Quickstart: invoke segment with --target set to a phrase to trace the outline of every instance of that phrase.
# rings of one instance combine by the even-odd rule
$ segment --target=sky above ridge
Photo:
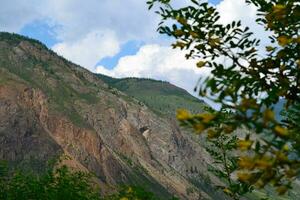
[[[53,0],[1,0],[0,13],[0,31],[13,32],[22,34],[41,41],[54,51],[71,61],[84,67],[95,73],[101,73],[115,77],[140,77],[151,78],[168,81],[176,85],[185,89],[193,94],[193,89],[199,77],[210,73],[208,69],[196,69],[194,60],[186,60],[183,52],[176,50],[170,48],[171,40],[165,36],[159,35],[156,31],[157,25],[159,21],[159,17],[152,12],[147,10],[146,0]],[[221,16],[221,23],[228,23],[234,20],[242,20],[243,24],[250,27],[263,42],[266,41],[266,33],[255,22],[255,16],[256,12],[254,7],[246,5],[244,0],[209,0],[209,2],[217,8]],[[175,0],[180,4],[189,0]]]

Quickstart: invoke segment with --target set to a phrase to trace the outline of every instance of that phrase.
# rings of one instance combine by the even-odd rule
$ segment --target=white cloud
[[[241,20],[243,26],[248,26],[252,32],[253,32],[255,37],[261,39],[261,44],[262,46],[266,46],[270,41],[268,37],[269,33],[265,31],[263,26],[257,24],[256,19],[257,9],[253,4],[249,5],[243,0],[222,0],[216,7],[221,16],[220,21],[220,23],[225,24],[231,23],[233,21]],[[260,52],[263,53],[263,50]]]
[[[54,51],[68,59],[80,65],[85,67],[94,73],[95,70],[95,66],[99,60],[103,58],[108,56],[112,56],[119,52],[120,47],[119,42],[114,33],[114,32],[108,30],[104,31],[99,30],[88,33],[86,36],[75,41],[69,42],[64,42],[56,44],[53,48]]]
[[[184,56],[184,52],[155,44],[142,46],[136,55],[130,56],[126,56],[120,59],[117,65],[114,69],[110,70],[105,69],[103,66],[98,66],[96,72],[116,77],[144,77],[165,80],[177,85],[178,86],[186,89],[190,92],[192,92],[194,88],[199,77],[210,73],[207,69],[199,69],[195,67],[195,60],[186,60]]]
[[[1,0],[0,13],[0,31],[14,32],[18,32],[23,26],[31,22],[36,19],[38,19],[42,16],[42,12],[41,1],[39,0]]]
[[[114,31],[117,36],[120,40],[139,39],[145,39],[153,37],[156,27],[158,17],[154,13],[147,10],[146,0],[99,0],[84,0],[86,1],[78,0],[48,0],[45,9],[46,14],[63,27],[58,33],[60,39],[71,41],[88,33],[95,30],[102,29],[108,29]]]

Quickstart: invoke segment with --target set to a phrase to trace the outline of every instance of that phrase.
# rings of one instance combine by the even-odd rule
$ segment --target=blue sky
[[[52,27],[46,22],[42,20],[36,20],[24,26],[18,33],[28,36],[28,37],[36,39],[42,42],[50,48],[54,45],[58,43],[59,43],[59,41],[56,37],[55,31],[54,31],[56,27]]]
[[[50,26],[48,21],[46,20],[48,19],[39,19],[31,22],[23,26],[18,32],[19,33],[35,39],[39,40],[45,44],[50,48],[51,48],[56,44],[57,44],[62,41],[61,40],[57,38],[57,36],[55,30],[59,28],[59,25],[54,25]],[[145,41],[139,40],[129,40],[120,46],[120,49],[118,53],[112,56],[108,56],[101,59],[94,66],[101,65],[103,66],[107,69],[113,69],[117,64],[120,58],[127,56],[134,55],[138,52],[139,48],[145,44]],[[217,5],[222,0],[209,0],[209,2],[215,5]]]
[[[171,41],[168,37],[160,35],[155,31],[160,18],[155,13],[147,10],[146,0],[61,0],[57,1],[53,0],[1,0],[0,13],[0,31],[15,32],[37,39],[44,43],[55,52],[73,62],[82,66],[95,73],[101,73],[115,77],[143,77],[164,80],[183,88],[195,95],[192,90],[199,78],[211,74],[207,68],[199,69],[195,67],[196,60],[186,60],[184,57],[184,52],[170,48]],[[221,15],[220,22],[224,24],[229,23],[233,20],[241,20],[244,25],[250,26],[259,37],[263,39],[264,33],[255,23],[255,8],[247,6],[244,0],[209,0],[209,2],[215,6]],[[190,0],[172,0],[180,4]]]

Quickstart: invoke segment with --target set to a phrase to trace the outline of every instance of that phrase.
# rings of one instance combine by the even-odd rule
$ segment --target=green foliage
[[[281,195],[287,192],[300,174],[299,133],[299,123],[294,123],[300,107],[296,105],[300,102],[300,8],[298,0],[245,0],[256,7],[258,12],[257,23],[263,26],[270,34],[271,43],[267,46],[265,55],[259,55],[260,41],[254,37],[249,27],[244,27],[240,21],[234,21],[230,24],[224,25],[219,23],[220,16],[216,9],[205,2],[195,0],[191,0],[188,6],[180,8],[172,7],[173,0],[149,0],[147,3],[150,9],[156,4],[160,6],[155,12],[162,17],[157,31],[177,39],[172,47],[187,50],[186,59],[198,59],[197,68],[207,67],[211,69],[212,76],[201,79],[196,88],[200,96],[208,98],[222,106],[222,110],[212,115],[208,113],[197,115],[192,115],[182,109],[178,114],[178,118],[183,125],[193,128],[198,133],[210,130],[217,126],[221,127],[221,132],[217,131],[214,137],[222,137],[223,131],[228,134],[233,133],[236,129],[250,130],[253,134],[238,142],[237,148],[241,151],[246,151],[238,158],[238,177],[239,181],[262,188],[271,183]],[[292,113],[297,113],[283,122],[275,119],[274,106],[283,98],[286,102],[283,109]],[[223,109],[233,111],[231,117],[223,122]],[[220,60],[227,60],[222,64]]]
[[[286,110],[282,113],[283,117],[283,123],[285,123],[287,127],[289,127],[290,132],[291,134],[291,138],[296,142],[292,143],[293,147],[291,150],[292,151],[293,151],[294,156],[300,155],[300,126],[298,125],[300,121],[300,103],[296,103],[295,105],[291,106]]]
[[[151,193],[144,190],[143,188],[135,186],[122,186],[118,193],[113,195],[106,198],[108,200],[118,200],[116,199],[125,200],[134,200],[132,199],[139,200],[157,200],[157,198]]]
[[[208,130],[207,137],[206,149],[211,156],[214,160],[213,165],[208,166],[208,170],[210,171],[226,183],[226,186],[217,186],[234,199],[239,199],[240,197],[253,190],[253,187],[250,185],[241,181],[232,179],[232,173],[238,169],[238,156],[235,151],[237,147],[239,141],[237,135],[229,134],[223,131],[223,127],[217,126]],[[222,121],[225,121],[231,118],[232,113],[223,111],[223,116]],[[210,109],[210,113],[214,113],[216,112]]]
[[[44,44],[39,41],[28,37],[13,33],[4,32],[0,32],[0,40],[3,41],[9,42],[12,45],[17,45],[22,41],[28,41],[32,43],[33,44],[35,44],[40,47],[46,49],[48,49]]]
[[[125,200],[155,200],[159,199],[152,193],[147,191],[141,187],[135,186],[122,186],[118,191],[111,195],[103,197],[100,194],[100,190],[97,185],[95,177],[88,173],[77,171],[74,172],[65,166],[60,167],[53,170],[51,169],[47,170],[46,173],[39,175],[22,171],[10,171],[6,162],[0,161],[0,199],[3,200],[56,200]]]
[[[232,180],[231,174],[238,169],[238,156],[233,152],[236,148],[238,140],[236,136],[232,136],[227,134],[221,133],[221,135],[215,138],[208,139],[207,141],[209,145],[206,149],[212,157],[214,159],[213,166],[209,166],[209,171],[213,172],[216,176],[220,178],[226,182],[226,187],[222,186],[217,187],[221,189],[226,193],[231,196],[235,199],[239,199],[240,197],[253,190],[252,186],[246,183],[244,183],[238,180]]]
[[[86,173],[80,172],[73,172],[69,170],[66,166],[61,167],[54,170],[49,170],[44,174],[39,176],[29,173],[18,171],[10,173],[5,163],[0,163],[0,200],[23,200],[27,199],[38,200],[63,200],[67,199],[74,200],[100,200],[100,196],[99,189],[93,187],[92,176]]]

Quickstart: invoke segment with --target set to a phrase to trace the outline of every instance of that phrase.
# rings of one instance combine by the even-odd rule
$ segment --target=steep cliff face
[[[38,42],[20,36],[0,32],[0,159],[8,160],[14,166],[40,171],[45,168],[47,161],[65,155],[69,156],[64,163],[81,170],[87,170],[96,174],[103,188],[107,191],[119,184],[139,184],[163,197],[173,194],[183,199],[214,198],[223,198],[218,194],[211,192],[211,186],[204,183],[207,179],[206,172],[206,165],[210,162],[209,157],[205,150],[188,135],[180,130],[175,120],[156,113],[135,99],[117,90],[110,87],[95,75],[80,67],[73,64],[58,56]],[[199,101],[199,107],[203,106]]]

